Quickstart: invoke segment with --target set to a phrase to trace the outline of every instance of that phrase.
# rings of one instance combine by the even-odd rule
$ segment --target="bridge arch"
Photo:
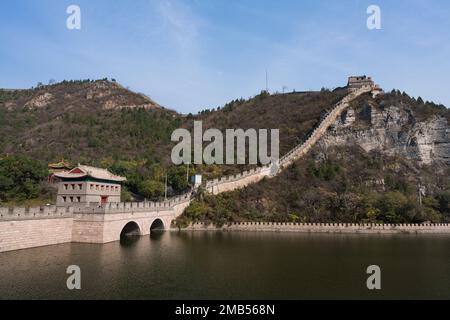
[[[162,219],[156,218],[151,224],[149,230],[151,234],[154,231],[160,231],[165,229],[165,225]]]
[[[141,229],[140,228],[138,224],[134,221],[131,221],[127,223],[122,227],[120,235],[120,238],[131,236],[138,236],[142,235]]]

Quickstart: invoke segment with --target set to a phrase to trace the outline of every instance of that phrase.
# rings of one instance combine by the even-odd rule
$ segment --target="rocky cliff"
[[[446,117],[438,114],[434,114],[424,117],[416,111],[413,105],[403,102],[388,102],[383,96],[377,99],[360,100],[345,112],[321,141],[320,146],[326,149],[333,146],[358,145],[367,152],[374,151],[381,151],[386,154],[393,155],[400,155],[427,165],[435,163],[450,165],[450,124]]]

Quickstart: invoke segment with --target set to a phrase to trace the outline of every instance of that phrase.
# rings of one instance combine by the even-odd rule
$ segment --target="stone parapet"
[[[187,194],[167,200],[163,202],[140,202],[118,203],[108,203],[106,204],[92,203],[87,206],[71,207],[47,206],[23,208],[19,207],[13,208],[4,208],[0,207],[0,221],[15,221],[28,220],[45,219],[66,218],[73,217],[74,213],[79,214],[90,214],[97,213],[101,214],[116,213],[120,212],[124,213],[137,212],[155,212],[171,210],[181,204],[183,204],[191,201],[192,193],[187,193]]]
[[[36,207],[22,208],[18,207],[14,208],[0,208],[0,221],[14,221],[29,220],[46,219],[65,218],[69,218],[73,216],[74,208],[70,207],[43,206],[42,206],[40,207]]]
[[[208,230],[237,231],[279,232],[315,233],[351,233],[356,234],[360,233],[391,234],[420,234],[424,233],[437,234],[450,234],[450,224],[362,224],[340,223],[287,223],[265,222],[238,222],[225,225],[222,227],[216,227],[212,225],[206,225],[202,223],[196,223],[191,225],[183,230],[193,231]]]
[[[239,174],[227,176],[212,180],[207,182],[206,184],[206,188],[208,189],[210,188],[224,183],[233,182],[241,180],[250,176],[257,175],[261,174],[264,170],[270,169],[269,165],[264,167],[260,167],[245,171]]]
[[[192,193],[187,193],[187,194],[177,197],[161,202],[131,202],[109,203],[106,204],[92,203],[85,207],[74,208],[74,212],[79,213],[100,213],[104,214],[113,213],[148,212],[154,212],[171,210],[178,205],[191,201],[192,197]]]

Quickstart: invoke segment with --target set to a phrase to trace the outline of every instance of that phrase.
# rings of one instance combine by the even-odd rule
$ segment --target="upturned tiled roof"
[[[70,171],[55,173],[54,176],[61,178],[79,179],[77,178],[91,177],[96,179],[113,181],[120,182],[126,181],[126,178],[112,174],[111,172],[106,169],[99,168],[88,166],[83,165],[79,165]]]

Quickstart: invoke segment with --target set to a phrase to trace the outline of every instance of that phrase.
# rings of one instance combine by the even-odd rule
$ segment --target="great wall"
[[[265,222],[237,222],[218,227],[201,223],[196,223],[189,226],[186,230],[193,231],[231,231],[254,232],[280,232],[303,233],[344,233],[379,234],[446,234],[450,233],[450,224],[358,224],[336,223],[287,223]]]
[[[65,207],[49,206],[30,208],[0,208],[0,252],[50,245],[73,242],[82,243],[106,243],[120,240],[121,233],[129,228],[135,235],[148,235],[155,226],[166,229],[170,228],[172,221],[182,214],[192,201],[192,193],[188,193],[179,197],[162,202],[158,202],[90,204],[86,206],[76,207]],[[294,162],[304,156],[316,144],[354,99],[366,93],[379,94],[381,89],[375,85],[363,85],[361,88],[354,89],[329,111],[322,121],[305,142],[299,145],[285,155],[276,163],[269,166],[260,167],[240,174],[206,182],[205,187],[206,191],[214,195],[239,189],[267,178],[273,178]],[[240,223],[227,226],[219,229],[233,231],[277,231],[300,232],[405,233],[450,233],[450,225],[378,225],[304,224],[248,223]],[[202,225],[192,225],[186,230],[218,230],[218,228]]]
[[[359,96],[366,93],[373,92],[373,94],[378,94],[379,90],[378,86],[364,86],[351,92],[346,96],[330,111],[325,115],[323,120],[319,125],[310,135],[305,142],[297,146],[281,158],[279,159],[278,163],[267,166],[261,167],[235,175],[213,180],[206,183],[206,190],[215,195],[225,192],[231,191],[248,186],[250,184],[258,182],[264,179],[276,176],[284,169],[303,156],[307,154],[310,149],[315,145],[326,132],[330,126],[334,123],[344,110],[348,108],[351,102]]]

